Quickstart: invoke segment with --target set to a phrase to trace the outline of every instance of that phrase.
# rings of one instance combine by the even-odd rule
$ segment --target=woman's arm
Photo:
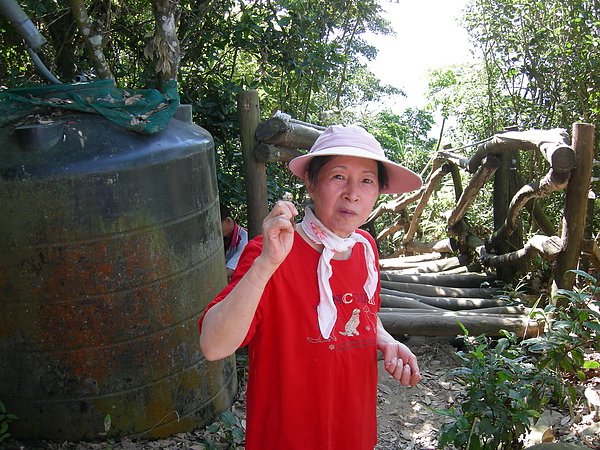
[[[263,245],[261,253],[255,260],[250,268],[233,289],[223,300],[215,305],[206,312],[202,324],[200,338],[200,348],[207,360],[216,360],[230,356],[241,344],[246,336],[267,282],[289,253],[292,247],[294,236],[293,217],[298,213],[293,203],[281,201],[277,203],[271,212],[263,222]]]
[[[377,348],[383,353],[384,359],[384,366],[387,372],[395,379],[399,381],[405,386],[415,386],[421,379],[416,357],[408,347],[394,339],[384,328],[379,318],[377,318]]]

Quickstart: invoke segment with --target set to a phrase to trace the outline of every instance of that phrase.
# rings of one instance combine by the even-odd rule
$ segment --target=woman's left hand
[[[383,327],[378,319],[378,325],[377,348],[383,353],[385,370],[395,379],[405,386],[415,386],[422,378],[420,374],[416,356],[412,352],[407,346],[394,339]]]
[[[384,357],[384,366],[387,372],[395,379],[405,386],[415,386],[421,379],[416,357],[407,346],[397,341],[396,341],[385,346],[382,350]]]

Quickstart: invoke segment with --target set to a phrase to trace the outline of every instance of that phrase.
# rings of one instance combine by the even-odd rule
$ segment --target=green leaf
[[[582,323],[584,324],[583,325],[599,333],[600,333],[600,323],[594,322],[586,321]]]
[[[111,418],[110,414],[107,414],[104,419],[104,428],[107,433],[110,430],[112,421]]]
[[[235,441],[240,442],[241,442],[245,439],[245,435],[244,430],[238,427],[235,427],[232,432],[232,435]]]
[[[585,361],[582,366],[585,369],[595,369],[599,367],[600,367],[600,363],[596,361]]]
[[[462,330],[464,335],[467,336],[469,335],[469,333],[466,327],[459,321],[457,321],[458,324]]]

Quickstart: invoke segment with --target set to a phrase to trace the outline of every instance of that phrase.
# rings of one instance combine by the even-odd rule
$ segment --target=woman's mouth
[[[356,216],[356,212],[352,210],[346,209],[343,209],[339,210],[339,212],[340,214],[347,217],[351,217]]]

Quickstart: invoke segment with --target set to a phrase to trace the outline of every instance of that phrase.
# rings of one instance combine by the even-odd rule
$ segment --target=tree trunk
[[[159,85],[162,86],[169,81],[174,80],[176,81],[181,57],[181,52],[177,33],[177,29],[180,13],[178,0],[152,0],[155,23],[155,30],[153,38],[149,41],[144,51],[144,56],[154,60],[155,64],[155,70],[159,79]]]
[[[71,11],[75,19],[76,24],[85,44],[90,60],[99,79],[115,79],[103,53],[103,43],[102,30],[97,28],[92,22],[88,14],[84,0],[70,0]]]

